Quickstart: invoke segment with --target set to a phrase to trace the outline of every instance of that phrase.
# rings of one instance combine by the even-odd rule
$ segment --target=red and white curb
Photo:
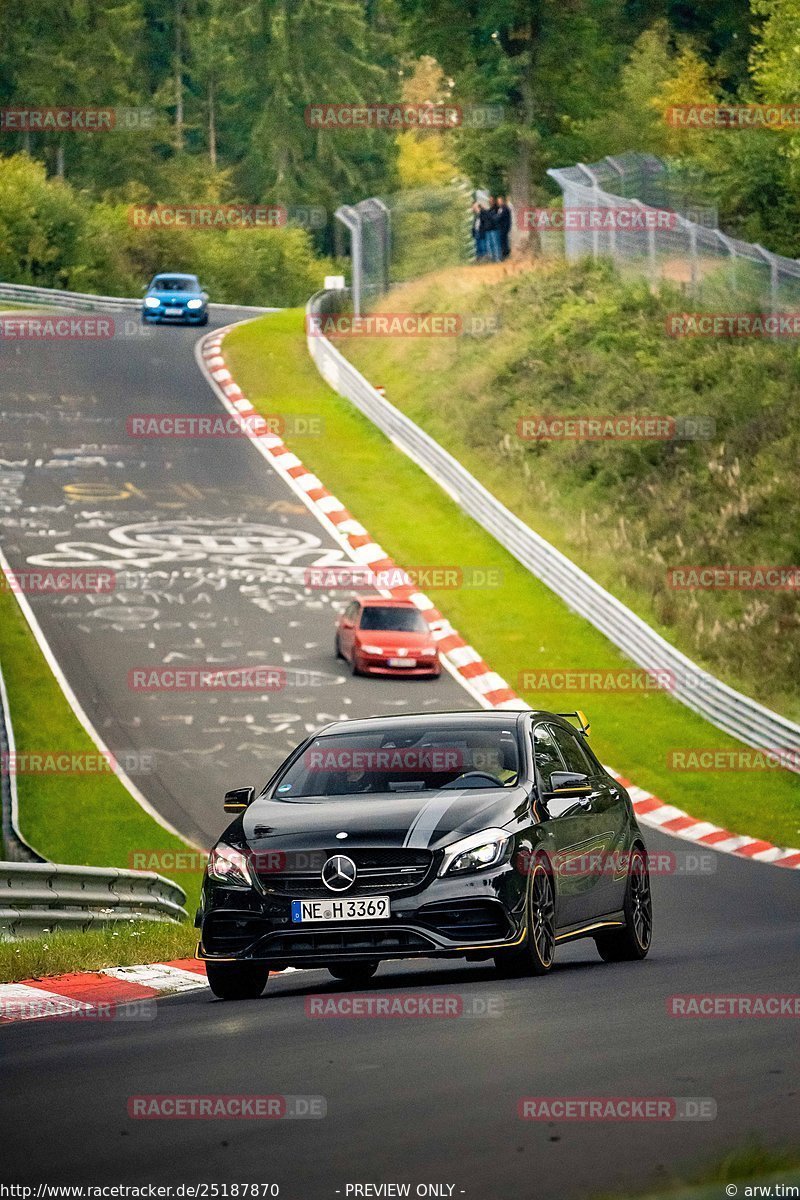
[[[640,823],[660,830],[665,833],[694,843],[701,846],[752,860],[788,868],[800,869],[800,851],[776,846],[769,842],[746,835],[738,835],[707,821],[700,820],[638,787],[610,767],[605,767],[627,790]]]
[[[183,959],[162,963],[104,969],[98,972],[80,972],[42,979],[31,979],[16,983],[0,984],[0,1025],[22,1021],[49,1019],[63,1019],[112,1020],[116,1015],[125,1016],[125,1007],[153,1000],[158,996],[197,990],[208,987],[204,963],[193,959]]]
[[[248,421],[244,426],[252,442],[345,550],[353,561],[376,576],[402,577],[402,572],[368,532],[276,434],[257,435]],[[800,869],[800,850],[782,848],[748,835],[736,835],[709,822],[700,821],[632,783],[610,767],[606,768],[629,792],[637,818],[644,824],[705,847],[758,861],[795,869]],[[409,580],[407,585],[379,589],[389,596],[411,599],[427,620],[445,666],[463,687],[486,708],[509,709],[529,708],[500,675],[492,671],[476,649],[465,641],[425,594],[417,590]],[[224,338],[233,325],[216,331],[197,344],[197,362],[231,416],[256,417],[258,412],[236,383],[220,350]]]
[[[148,1015],[147,1003],[159,997],[208,989],[205,963],[195,959],[181,959],[167,962],[104,969],[97,972],[82,972],[0,985],[0,1026],[16,1022],[47,1019],[86,1020],[129,1020]],[[297,968],[289,967],[279,972],[269,972],[283,975],[296,972]]]

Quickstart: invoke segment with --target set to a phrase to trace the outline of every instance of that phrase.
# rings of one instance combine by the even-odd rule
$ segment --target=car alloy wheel
[[[649,875],[646,863],[641,852],[637,851],[632,861],[629,881],[631,905],[631,918],[633,930],[640,947],[646,952],[650,944],[652,933],[652,904]]]
[[[543,862],[539,860],[534,867],[531,885],[531,895],[529,909],[529,923],[528,932],[534,972],[543,973],[549,970],[552,965],[555,952],[555,902],[551,877]]]
[[[640,846],[636,846],[631,853],[624,905],[625,927],[615,933],[596,935],[595,940],[598,951],[605,962],[641,960],[648,954],[652,937],[652,901],[649,874],[645,853]]]
[[[549,865],[544,858],[539,858],[533,865],[527,901],[527,925],[524,943],[519,947],[498,952],[494,959],[497,970],[503,977],[514,977],[547,974],[551,969],[555,953],[556,939],[555,914],[555,892]]]

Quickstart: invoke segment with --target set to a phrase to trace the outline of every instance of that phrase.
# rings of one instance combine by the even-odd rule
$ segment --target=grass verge
[[[800,1149],[776,1150],[757,1145],[751,1145],[732,1152],[721,1160],[682,1179],[673,1179],[666,1186],[622,1198],[617,1194],[613,1197],[605,1194],[597,1200],[718,1200],[726,1195],[751,1196],[773,1196],[797,1194],[789,1191],[779,1191],[776,1185],[796,1185],[800,1179]],[[724,1190],[731,1184],[737,1189],[732,1192]]]
[[[134,851],[186,851],[186,844],[166,831],[140,807],[114,773],[86,775],[22,774],[17,776],[21,832],[31,845],[51,861],[68,864],[130,868]],[[7,688],[17,752],[55,751],[96,754],[95,746],[72,711],[39,648],[13,594],[0,587],[0,657]],[[192,913],[199,893],[201,872],[163,872],[187,892],[186,910]]]
[[[491,666],[514,685],[520,671],[539,668],[620,669],[630,664],[598,631],[576,615],[524,569],[368,421],[322,381],[306,351],[302,310],[291,310],[266,317],[235,330],[226,338],[224,349],[232,373],[259,412],[289,417],[312,414],[322,419],[323,436],[288,437],[292,449],[350,509],[388,552],[405,568],[443,563],[499,570],[502,587],[426,590],[466,639],[473,642]],[[675,771],[666,764],[669,750],[689,747],[735,749],[740,745],[661,692],[605,692],[585,696],[566,692],[541,696],[540,707],[560,710],[583,707],[593,721],[593,743],[600,756],[642,786],[693,815],[783,845],[800,846],[800,822],[796,777],[781,769],[747,774]],[[375,682],[377,708],[380,700],[380,681]]]
[[[52,976],[73,972],[98,970],[108,967],[135,965],[193,957],[196,946],[196,932],[189,923],[175,924],[130,921],[119,926],[84,932],[72,931],[58,931],[50,935],[13,942],[0,942],[0,983]]]

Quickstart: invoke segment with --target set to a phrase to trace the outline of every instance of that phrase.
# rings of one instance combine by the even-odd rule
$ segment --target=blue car
[[[143,323],[178,322],[189,324],[206,325],[208,321],[208,295],[202,289],[196,276],[182,273],[157,274],[147,288],[142,307],[142,319]]]

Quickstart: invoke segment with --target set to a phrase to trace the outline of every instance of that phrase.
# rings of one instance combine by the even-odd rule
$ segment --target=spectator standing
[[[482,261],[486,253],[486,240],[485,211],[480,203],[476,201],[472,206],[472,214],[471,235],[475,244],[475,257],[477,262]]]
[[[494,197],[490,195],[487,217],[486,249],[488,258],[495,263],[501,260],[501,245],[498,224],[498,206]]]
[[[500,245],[500,257],[504,259],[508,258],[510,254],[510,240],[511,212],[504,196],[499,195],[497,199],[497,215],[496,219]]]
[[[481,262],[484,263],[489,256],[489,235],[492,231],[492,216],[491,211],[486,204],[481,204],[480,224],[481,230]]]

